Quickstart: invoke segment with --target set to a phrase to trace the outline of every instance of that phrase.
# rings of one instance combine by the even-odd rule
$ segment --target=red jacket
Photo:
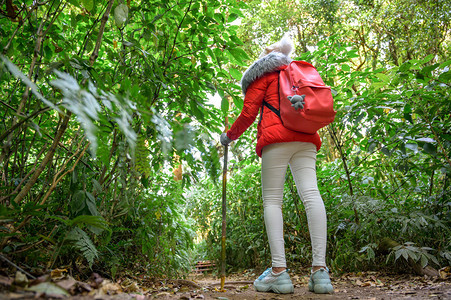
[[[260,110],[264,111],[258,126],[257,142],[256,149],[257,155],[261,157],[263,147],[270,144],[277,143],[298,141],[303,142],[309,142],[316,145],[318,151],[321,146],[321,140],[317,132],[311,135],[290,130],[284,127],[280,119],[276,114],[266,107],[262,106],[264,100],[279,110],[278,76],[278,72],[270,72],[257,79],[250,84],[246,91],[243,108],[241,113],[227,133],[228,137],[233,140],[239,138],[255,120]]]

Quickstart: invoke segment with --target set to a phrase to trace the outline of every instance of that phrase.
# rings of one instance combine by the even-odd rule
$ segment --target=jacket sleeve
[[[230,129],[227,133],[227,135],[231,140],[235,140],[241,136],[254,121],[256,118],[266,93],[268,83],[267,80],[267,76],[263,76],[250,84],[246,92],[242,111]]]

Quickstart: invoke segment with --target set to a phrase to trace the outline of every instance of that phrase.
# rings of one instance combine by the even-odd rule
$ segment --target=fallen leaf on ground
[[[116,283],[114,283],[108,280],[104,280],[101,285],[101,290],[106,294],[110,295],[122,292],[122,289],[120,285]]]
[[[182,286],[179,291],[183,293],[184,292],[189,292],[191,289],[190,288],[186,286]]]
[[[26,296],[22,293],[15,293],[14,292],[6,294],[6,299],[14,300],[15,299],[24,299],[24,296]]]
[[[82,291],[83,291],[83,290],[88,292],[92,291],[92,289],[91,285],[88,285],[90,284],[84,282],[78,281],[78,283],[77,281],[78,285]]]
[[[74,290],[77,285],[77,282],[73,277],[69,276],[67,278],[56,282],[55,283],[62,288],[68,291]]]
[[[450,277],[451,275],[451,267],[449,266],[442,268],[439,270],[439,275],[441,279],[446,279]]]
[[[65,277],[65,273],[67,273],[67,269],[55,269],[51,271],[51,278],[55,280],[61,279]]]
[[[169,297],[172,295],[168,292],[161,292],[155,295],[156,298],[161,297]]]
[[[90,278],[90,284],[93,288],[97,288],[101,285],[104,280],[98,273],[92,273],[92,274]]]
[[[13,282],[13,279],[8,277],[2,276],[0,274],[0,285],[9,286],[11,286]]]
[[[38,284],[43,282],[50,281],[50,275],[48,274],[44,274],[46,275],[43,275],[35,279],[34,279],[29,282],[29,286],[37,285]]]
[[[27,288],[24,290],[31,291],[38,293],[43,294],[49,297],[57,297],[70,296],[70,295],[66,290],[55,284],[51,282],[43,282],[36,285]]]
[[[28,281],[28,277],[27,279],[26,275],[19,271],[17,271],[15,275],[14,283],[18,286],[19,286],[23,287],[27,285]]]
[[[121,286],[124,292],[141,292],[141,291],[137,283],[137,282],[127,278],[121,284]]]

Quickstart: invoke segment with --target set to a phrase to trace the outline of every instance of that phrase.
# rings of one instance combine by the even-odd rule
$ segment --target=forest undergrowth
[[[0,284],[5,291],[14,288],[17,269],[28,278],[46,276],[45,282],[56,280],[51,273],[61,269],[74,280],[71,287],[81,288],[94,274],[113,283],[138,276],[164,280],[187,278],[198,261],[209,260],[220,266],[221,216],[221,177],[223,150],[219,140],[227,116],[231,125],[244,106],[239,83],[244,72],[266,46],[288,33],[296,44],[292,57],[313,63],[328,86],[332,87],[337,114],[334,123],[319,131],[323,143],[317,159],[318,185],[326,207],[328,222],[327,264],[337,277],[369,272],[395,270],[399,274],[413,274],[448,281],[451,258],[451,199],[450,34],[450,13],[446,1],[371,0],[293,1],[176,0],[168,1],[76,0],[23,1],[3,0],[0,4]],[[254,152],[257,131],[254,125],[231,146],[228,166],[226,258],[228,274],[265,270],[271,261],[264,227],[259,158]],[[287,171],[284,195],[284,221],[287,262],[298,276],[310,265],[311,248],[305,213],[291,174]]]

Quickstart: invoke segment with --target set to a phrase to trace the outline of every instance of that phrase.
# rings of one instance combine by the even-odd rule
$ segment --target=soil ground
[[[175,280],[161,280],[146,278],[123,279],[113,282],[106,279],[96,285],[91,282],[82,282],[66,277],[59,279],[47,279],[44,283],[66,287],[67,295],[56,294],[36,288],[34,292],[26,288],[10,289],[14,285],[7,286],[5,277],[0,281],[3,285],[3,289],[0,289],[0,300],[7,299],[54,299],[93,300],[100,299],[113,300],[134,299],[138,300],[157,299],[176,299],[185,300],[198,299],[239,300],[306,299],[394,299],[451,299],[451,278],[435,278],[410,275],[388,274],[377,272],[352,273],[330,277],[336,293],[329,295],[319,295],[309,292],[307,286],[309,278],[306,271],[302,274],[291,273],[290,275],[295,286],[294,294],[282,295],[271,293],[261,293],[254,290],[252,282],[260,274],[249,272],[226,276],[225,291],[220,291],[220,281],[217,277],[210,275],[192,275],[185,279]],[[30,283],[31,286],[38,283]]]
[[[280,295],[272,293],[264,293],[256,292],[251,284],[228,284],[227,281],[240,281],[244,278],[227,278],[225,286],[226,292],[220,292],[213,289],[203,293],[205,299],[253,299],[317,299],[425,299],[451,299],[451,280],[434,280],[419,276],[403,275],[384,275],[374,272],[368,273],[348,274],[332,279],[335,291],[333,295],[320,295],[309,292],[307,286],[309,277],[307,275],[297,274],[291,276],[295,287],[294,294],[286,295]],[[214,284],[218,284],[218,280],[215,281],[208,277],[196,281],[202,286],[210,286]]]

